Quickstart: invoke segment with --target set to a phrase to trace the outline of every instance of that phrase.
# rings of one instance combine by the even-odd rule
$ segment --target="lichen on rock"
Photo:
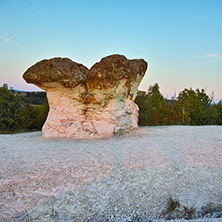
[[[147,69],[147,62],[142,59],[128,60],[125,56],[116,54],[105,57],[99,62],[93,65],[91,69],[86,68],[86,67],[67,58],[55,58],[47,60],[42,60],[31,67],[22,75],[26,82],[34,84],[46,91],[50,109],[47,119],[42,129],[43,137],[61,137],[86,138],[104,138],[130,130],[138,127],[137,123],[138,119],[138,108],[134,101],[138,87]]]

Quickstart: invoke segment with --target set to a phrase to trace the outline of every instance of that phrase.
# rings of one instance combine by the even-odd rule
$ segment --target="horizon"
[[[48,93],[44,90],[39,88],[40,89],[34,90],[21,90],[15,89],[12,87],[8,86],[9,90],[11,90],[15,92],[25,92],[23,93],[31,92],[35,92],[36,93],[41,92]],[[209,95],[205,92],[208,96],[211,101],[216,104],[219,103],[221,100],[215,101],[214,96],[214,95],[213,91],[211,95]],[[178,94],[175,98],[175,93],[172,97],[171,95],[171,98],[165,97],[163,94],[163,96],[165,100],[169,100],[178,99],[176,98],[180,95]],[[198,89],[194,89],[191,87],[186,89],[191,89],[195,91]],[[143,91],[145,90],[142,90],[138,89],[138,91],[145,92]],[[183,91],[182,89],[180,92],[179,90],[179,93]],[[162,94],[161,91],[160,89],[160,93]],[[148,90],[145,91],[146,93]],[[5,84],[7,84],[6,82]],[[1,85],[0,87],[2,87]]]
[[[104,57],[113,54],[121,54],[130,59],[142,58],[148,62],[148,69],[139,87],[140,91],[147,91],[149,86],[158,83],[164,98],[170,98],[186,88],[203,89],[209,97],[214,91],[214,101],[217,102],[222,99],[222,89],[221,85],[222,79],[222,31],[220,27],[222,20],[222,1],[200,1],[183,0],[179,1],[167,0],[159,0],[119,1],[115,0],[105,1],[100,0],[94,1],[50,1],[34,0],[30,1],[24,0],[19,1],[9,0],[0,2],[0,47],[2,52],[0,56],[0,85],[7,84],[17,90],[26,91],[42,91],[41,89],[24,81],[22,77],[23,73],[30,67],[41,60],[57,57],[67,57],[74,61],[82,64],[89,68]]]

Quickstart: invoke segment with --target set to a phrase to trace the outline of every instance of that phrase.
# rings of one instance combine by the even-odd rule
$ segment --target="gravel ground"
[[[41,137],[41,132],[4,135],[0,135],[0,221],[78,221],[161,221],[168,219],[180,218],[172,221],[187,221],[181,218],[194,218],[190,221],[222,221],[222,126],[165,126],[163,127],[142,127],[138,130],[122,136],[101,140],[46,139]]]

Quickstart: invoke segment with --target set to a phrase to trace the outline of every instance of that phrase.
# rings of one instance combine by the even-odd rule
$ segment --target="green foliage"
[[[49,106],[47,98],[45,96],[45,100],[42,106],[38,107],[38,112],[37,112],[38,114],[36,120],[36,128],[40,130],[44,124],[46,120],[49,110]]]
[[[159,85],[157,83],[152,86],[151,84],[149,87],[147,93],[145,92],[139,92],[137,96],[135,101],[139,108],[139,120],[138,124],[141,126],[150,125],[162,125],[179,124],[179,109],[177,105],[177,101],[175,99],[169,100],[164,99],[163,95],[161,94],[159,89]]]
[[[19,128],[20,127],[21,119],[21,112],[22,108],[21,106],[22,104],[20,98],[13,95],[8,89],[7,83],[2,86],[4,87],[0,87],[0,129],[2,132],[9,131],[13,131]]]
[[[139,109],[139,118],[138,123],[141,127],[142,126],[148,125],[149,115],[150,117],[149,113],[150,114],[148,107],[148,97],[146,93],[147,92],[141,91],[139,91],[135,100],[135,103],[138,105]]]
[[[41,130],[42,127],[46,119],[48,112],[48,102],[46,98],[45,101],[43,105],[39,106],[34,106],[30,104],[25,104],[25,106],[22,113],[22,120],[23,118],[22,124],[23,128],[29,131],[37,130]]]
[[[201,91],[197,88],[195,92],[192,88],[188,89],[185,89],[181,92],[180,93],[178,97],[178,106],[182,109],[184,109],[184,117],[183,121],[185,124],[194,125],[202,125],[215,124],[216,122],[213,116],[212,102],[203,89]]]
[[[21,97],[24,103],[28,103],[36,105],[41,105],[43,104],[45,100],[46,94],[45,92],[21,92],[23,93],[19,92],[13,92],[16,94],[20,94]]]
[[[9,91],[7,83],[0,87],[0,133],[10,133],[30,131],[41,130],[42,127],[46,119],[48,112],[49,108],[47,99],[44,96],[45,102],[41,105],[30,104],[31,100],[33,103],[33,100],[24,99],[24,94],[22,97],[19,93],[15,93],[11,88]],[[37,98],[41,98],[36,100],[38,103],[42,99],[42,95],[45,95],[45,93],[40,92],[40,94],[36,93],[37,94]]]
[[[222,125],[222,101],[214,105],[212,101],[202,88],[202,90],[196,89],[195,92],[192,88],[182,90],[177,98],[173,98],[170,100],[164,99],[163,95],[160,92],[159,86],[157,83],[153,85],[150,85],[147,92],[139,91],[135,101],[139,108],[139,126],[154,125],[175,125],[179,124],[198,125],[204,125],[215,124]],[[49,107],[45,92],[18,92],[8,88],[8,84],[4,84],[0,89],[0,133],[8,133],[30,131],[41,130],[42,127],[48,115]]]
[[[159,90],[159,86],[157,83],[149,87],[147,92],[143,92],[139,91],[135,101],[139,108],[139,122],[138,122],[140,126],[153,125],[175,125],[179,124],[196,125],[216,125],[214,124],[222,125],[222,100],[217,104],[213,104],[212,101],[203,89],[196,89],[195,92],[192,88],[188,89],[184,89],[177,98],[173,98],[170,100],[164,99],[162,95]]]
[[[148,125],[157,125],[161,122],[162,114],[161,116],[161,111],[163,107],[164,100],[163,97],[159,91],[159,86],[158,84],[154,84],[154,86],[149,86],[147,94],[146,92],[139,92],[137,96],[135,101],[139,107],[139,125],[143,126]]]
[[[221,125],[222,125],[222,99],[219,103],[213,106],[214,110],[214,115],[216,120],[216,124]]]

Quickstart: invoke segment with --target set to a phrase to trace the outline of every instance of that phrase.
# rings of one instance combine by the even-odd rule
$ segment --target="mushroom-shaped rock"
[[[46,85],[46,90],[49,85],[54,85],[48,83],[53,83],[57,82],[65,87],[72,87],[72,88],[82,83],[85,83],[87,79],[88,69],[84,66],[73,61],[67,58],[52,58],[54,59],[46,60],[46,59],[41,61],[37,63],[26,71],[23,76],[27,83],[32,83],[40,87],[41,88],[45,88],[44,86]]]
[[[55,58],[48,60],[42,60],[31,67],[22,75],[26,82],[34,84],[46,91],[50,109],[47,119],[42,129],[43,137],[55,137],[90,138],[103,138],[111,136],[115,134],[119,134],[138,127],[137,123],[138,119],[138,108],[134,101],[138,87],[147,69],[147,63],[142,59],[128,60],[124,55],[112,55],[104,58],[99,62],[92,66],[90,70],[81,64],[76,63],[67,58]]]

